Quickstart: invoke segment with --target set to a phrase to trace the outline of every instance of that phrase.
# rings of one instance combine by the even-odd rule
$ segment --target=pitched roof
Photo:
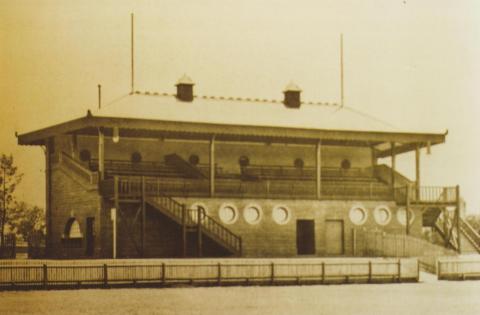
[[[137,92],[126,96],[99,109],[92,109],[93,116],[100,117],[108,117],[161,120],[168,121],[208,123],[231,125],[278,127],[289,128],[302,128],[309,129],[363,131],[398,132],[397,128],[374,117],[365,114],[348,107],[341,107],[337,104],[312,102],[303,102],[299,109],[286,108],[282,101],[246,98],[199,96],[195,96],[193,102],[184,102],[177,99],[174,94],[145,92]]]

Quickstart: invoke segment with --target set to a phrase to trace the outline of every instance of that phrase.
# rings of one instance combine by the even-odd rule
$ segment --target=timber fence
[[[377,258],[369,259],[361,258],[313,259],[170,259],[116,260],[38,261],[21,261],[8,260],[0,261],[0,289],[42,288],[46,289],[64,287],[109,287],[118,285],[129,286],[168,286],[180,284],[198,285],[270,285],[307,284],[407,282],[418,282],[418,261],[413,258],[389,259]]]
[[[438,279],[443,280],[459,280],[480,279],[480,255],[464,255],[466,256],[452,257],[448,257],[442,258],[438,260],[438,273]]]

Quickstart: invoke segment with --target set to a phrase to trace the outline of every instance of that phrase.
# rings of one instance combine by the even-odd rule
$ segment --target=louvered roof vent
[[[177,92],[176,97],[181,101],[188,102],[192,102],[193,100],[193,89],[194,83],[192,79],[185,74],[176,82]]]
[[[301,104],[301,100],[300,95],[302,91],[295,83],[291,82],[285,87],[285,88],[283,92],[284,94],[284,104],[286,107],[293,108],[299,108]]]

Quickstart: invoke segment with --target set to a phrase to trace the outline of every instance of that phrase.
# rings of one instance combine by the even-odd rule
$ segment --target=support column
[[[116,260],[117,252],[117,214],[119,210],[119,185],[118,178],[116,175],[114,178],[114,209],[111,210],[112,230],[113,233],[112,238],[112,258]]]
[[[420,200],[420,187],[421,183],[420,178],[420,149],[418,145],[417,144],[415,151],[415,167],[416,173],[415,171],[416,177],[415,176],[416,184],[416,190],[415,188],[416,194],[416,200]]]
[[[72,158],[77,159],[79,158],[78,151],[78,139],[77,134],[73,133],[71,137],[71,154]]]
[[[395,144],[394,142],[391,142],[391,188],[394,189],[395,187],[395,177],[396,163]]]
[[[186,208],[185,204],[182,204],[182,257],[184,257],[184,259],[187,255],[187,237],[186,222],[188,213]]]
[[[142,176],[141,186],[142,192],[141,213],[141,239],[142,257],[144,257],[145,259],[146,237],[146,191],[145,178],[146,177]]]
[[[450,235],[448,227],[449,214],[447,208],[448,207],[443,207],[443,215],[444,219],[443,221],[444,239],[444,244],[447,249],[449,246]]]
[[[373,168],[378,165],[377,161],[376,150],[373,145],[371,148],[371,160],[372,168]]]
[[[317,199],[321,199],[321,152],[321,140],[319,140],[316,145],[316,195]]]
[[[102,128],[99,128],[98,139],[98,169],[100,177],[100,181],[104,179],[104,162],[105,158],[104,139],[104,133]]]
[[[213,135],[210,140],[210,158],[209,156],[210,164],[210,197],[214,197],[215,193],[215,135]]]
[[[203,214],[205,210],[200,206],[198,206],[197,211],[197,253],[198,257],[202,257],[203,246],[202,233],[202,228]]]
[[[456,223],[457,237],[458,253],[461,253],[461,208],[460,210],[461,205],[460,192],[460,188],[458,184],[456,187]]]
[[[407,184],[406,187],[406,226],[406,235],[409,235],[410,229],[410,193],[411,189],[410,184]]]
[[[51,240],[52,236],[52,199],[51,201],[52,193],[51,168],[52,161],[51,156],[53,152],[54,148],[54,138],[48,138],[45,145],[45,157],[46,165],[45,163],[46,183],[46,256],[51,259],[52,251],[52,244]]]

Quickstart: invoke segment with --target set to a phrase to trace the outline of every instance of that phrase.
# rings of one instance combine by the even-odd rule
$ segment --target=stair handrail
[[[241,237],[235,234],[229,229],[227,228],[212,217],[208,215],[203,207],[198,206],[197,211],[200,211],[202,219],[200,223],[201,223],[202,227],[206,229],[207,231],[211,231],[214,235],[221,235],[223,236],[221,240],[224,241],[235,250],[241,252]],[[215,233],[214,230],[216,229],[219,233]]]
[[[79,175],[89,181],[89,183],[93,185],[98,184],[98,173],[90,171],[87,167],[86,167],[79,161],[72,156],[63,151],[61,151],[59,155],[59,162],[64,164],[68,166]]]
[[[468,227],[468,233],[472,235],[476,240],[475,240],[478,245],[480,246],[480,234],[467,222],[464,218],[460,218],[462,226],[464,226]]]

